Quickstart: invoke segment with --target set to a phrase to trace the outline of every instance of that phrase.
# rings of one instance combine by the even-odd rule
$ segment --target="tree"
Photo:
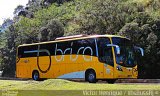
[[[46,41],[48,41],[48,38],[49,32],[47,28],[48,27],[42,27],[40,30],[40,37],[39,37],[41,42]]]
[[[14,10],[13,14],[16,15],[18,15],[18,13],[25,10],[23,5],[18,5]]]
[[[136,45],[138,43],[142,35],[143,35],[141,29],[138,24],[139,23],[133,23],[135,22],[131,23],[128,23],[122,27],[119,33],[119,35],[122,35],[131,39],[133,43],[134,42]]]
[[[7,40],[6,44],[4,48],[0,48],[2,49],[0,50],[2,54],[2,57],[3,59],[1,63],[2,63],[2,66],[1,66],[3,70],[3,72],[2,76],[14,76],[15,74],[15,70],[16,66],[15,68],[16,60],[16,53],[15,38],[16,38],[15,35],[15,30],[13,25],[12,25],[8,28],[10,29],[6,31],[6,34]]]
[[[41,9],[42,8],[41,4],[42,0],[29,0],[27,4],[25,5],[27,6],[26,9],[28,12],[29,13],[33,13]]]
[[[145,20],[145,24],[144,21],[144,19],[138,19],[138,21],[138,22],[127,23],[120,31],[119,34],[130,38],[134,44],[142,47],[145,51],[145,56],[141,58],[142,57],[137,57],[141,59],[138,60],[139,64],[138,66],[139,70],[139,74],[140,78],[159,78],[160,71],[158,71],[160,66],[160,60],[157,58],[160,56],[159,52],[160,52],[159,46],[160,48],[160,36],[159,34],[160,28],[158,27],[160,23],[159,20],[154,20],[154,18],[149,18]],[[137,20],[133,20],[136,21],[137,21]]]
[[[8,34],[5,39],[5,44],[4,42],[5,47],[2,47],[4,56],[3,63],[1,63],[5,66],[9,66],[6,64],[11,64],[12,61],[10,56],[15,56],[9,51],[14,49],[13,44],[8,44],[14,42],[16,47],[20,44],[39,42],[38,38],[38,34],[40,41],[44,41],[55,40],[57,37],[65,35],[84,34],[117,34],[125,36],[131,39],[134,43],[136,45],[140,46],[145,49],[145,56],[139,60],[141,65],[139,66],[140,78],[160,78],[160,73],[159,69],[160,65],[160,26],[160,10],[159,12],[160,6],[160,0],[143,0],[143,2],[140,2],[137,0],[30,0],[26,7],[24,13],[27,15],[23,15],[23,6],[17,7],[15,13],[21,12],[22,10],[22,15],[18,16],[18,20],[14,21],[14,27],[9,29],[5,34]],[[41,2],[49,4],[50,6],[45,7]],[[52,4],[58,2],[56,1],[60,1],[59,4],[62,6],[57,6],[57,4]],[[34,15],[31,17],[26,17],[30,14]],[[9,39],[11,36],[15,36],[14,41],[13,38]],[[66,1],[75,1],[73,2],[64,2]],[[6,37],[3,34],[2,37]],[[63,4],[60,4],[62,1]],[[10,33],[15,33],[13,34]]]
[[[54,40],[58,37],[60,37],[64,35],[64,29],[62,23],[58,20],[52,19],[52,20],[48,22],[47,27],[48,32],[49,30],[48,39],[49,40]]]

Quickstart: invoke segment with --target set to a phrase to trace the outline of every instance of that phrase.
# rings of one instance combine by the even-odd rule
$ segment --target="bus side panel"
[[[57,74],[56,77],[57,78],[68,78],[66,79],[75,78],[80,78],[81,76],[79,75],[82,75],[80,71],[84,71],[83,68],[83,63],[82,56],[80,55],[75,56],[77,55],[64,55],[63,60],[58,62],[56,61],[59,65],[61,72],[60,74],[54,73]],[[77,60],[75,60],[76,57]],[[57,55],[56,57],[58,57]],[[72,59],[73,58],[75,59]]]
[[[97,77],[99,78],[103,78],[103,64],[99,64],[95,63],[95,61],[94,60],[98,58],[94,56],[89,56],[85,55],[85,57],[82,55],[78,55],[77,59],[75,62],[74,59],[71,59],[70,55],[65,55],[64,57],[64,61],[56,62],[56,63],[60,65],[56,65],[58,66],[54,65],[52,66],[53,68],[51,69],[55,70],[52,72],[56,75],[53,75],[57,78],[69,78],[67,79],[72,78],[85,78],[85,72],[87,69],[91,69],[91,68],[95,70],[96,74],[98,74]],[[91,58],[93,59],[90,61],[85,61],[84,58],[88,59]],[[76,55],[72,55],[73,58],[76,58]],[[64,69],[64,65],[62,64],[65,64],[65,72]],[[59,67],[59,68],[56,67],[60,66]],[[60,72],[57,71],[60,70]]]
[[[51,66],[50,57],[48,56],[39,56],[38,59],[37,67],[38,69],[41,74],[40,73],[40,78],[47,78],[51,76],[51,74],[46,74],[50,68]]]
[[[97,79],[101,79],[105,76],[103,74],[104,70],[103,72],[104,64],[99,62],[97,57],[94,57],[93,60],[94,60],[90,66],[91,66],[91,69],[92,67],[95,71],[96,73],[96,77]]]
[[[50,57],[52,58],[51,61],[52,59],[51,68],[48,72],[50,73],[47,73],[51,75],[50,78],[56,78],[58,76],[65,74],[65,64],[61,62],[59,62],[55,60],[55,56]],[[57,57],[57,58],[61,58],[61,55],[60,55],[58,56]]]
[[[31,57],[29,58],[20,58],[19,62],[17,62],[16,67],[16,75],[17,77],[28,78],[32,78],[32,73],[31,69],[35,68],[35,64],[37,63],[37,59],[36,58],[38,57]]]

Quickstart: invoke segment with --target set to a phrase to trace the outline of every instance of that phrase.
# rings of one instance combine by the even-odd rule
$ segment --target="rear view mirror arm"
[[[120,54],[120,47],[118,45],[112,44],[107,44],[107,47],[115,47],[116,49],[117,54]]]
[[[140,50],[142,56],[144,56],[144,52],[143,48],[135,46],[134,45],[134,49],[139,50]]]

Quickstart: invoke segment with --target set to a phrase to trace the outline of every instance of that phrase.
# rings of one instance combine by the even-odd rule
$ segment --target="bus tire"
[[[40,80],[39,73],[38,71],[33,71],[32,75],[32,79],[36,81]]]
[[[107,79],[106,81],[110,84],[114,84],[116,81],[116,79]]]
[[[87,75],[86,78],[86,80],[90,83],[96,83],[97,79],[96,81],[96,75],[95,71],[91,70],[89,71],[88,71],[86,75]]]

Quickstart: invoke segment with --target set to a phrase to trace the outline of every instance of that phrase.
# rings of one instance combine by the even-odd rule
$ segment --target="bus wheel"
[[[32,75],[32,79],[36,81],[37,81],[41,78],[39,78],[39,74],[38,71],[33,71]]]
[[[87,79],[89,83],[96,83],[97,79],[96,81],[96,76],[95,72],[91,70],[92,71],[89,71],[87,75]]]
[[[116,80],[117,79],[107,79],[107,82],[110,84],[114,84]]]

